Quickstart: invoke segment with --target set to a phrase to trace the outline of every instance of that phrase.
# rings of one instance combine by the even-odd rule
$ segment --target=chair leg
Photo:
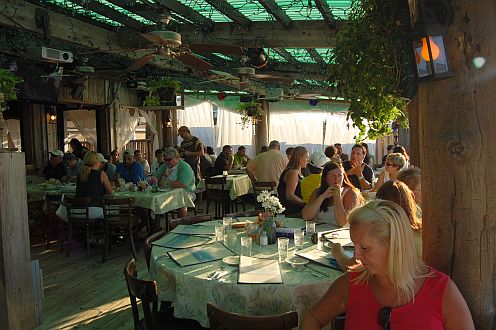
[[[70,253],[72,237],[72,224],[73,223],[69,222],[68,235],[67,249],[66,256],[69,257]]]
[[[136,250],[134,240],[134,234],[132,224],[129,224],[129,235],[131,248],[132,250],[133,257],[136,261]]]
[[[86,223],[86,243],[87,255],[88,260],[90,256],[90,238],[89,225],[90,224]]]
[[[46,243],[46,247],[47,251],[49,249],[50,239],[51,221],[51,216],[49,215],[47,219],[47,220],[45,231]]]

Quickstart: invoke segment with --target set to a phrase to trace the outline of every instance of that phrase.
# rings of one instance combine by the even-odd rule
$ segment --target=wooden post
[[[492,56],[496,51],[496,39],[490,31],[496,30],[496,8],[493,0],[456,0],[454,21],[445,37],[447,54],[454,76],[444,80],[421,84],[419,91],[420,154],[422,163],[423,229],[424,258],[427,263],[451,275],[467,302],[475,322],[475,329],[496,329],[496,324],[496,196],[495,153],[493,143],[496,139],[496,123],[494,107],[496,103],[496,78],[494,74],[496,66]],[[479,57],[479,62],[473,62]]]
[[[0,329],[33,329],[36,325],[33,286],[30,251],[27,209],[27,201],[24,153],[12,152],[4,152],[0,151],[0,273]]]

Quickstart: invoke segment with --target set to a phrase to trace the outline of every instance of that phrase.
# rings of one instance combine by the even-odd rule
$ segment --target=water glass
[[[283,214],[277,214],[275,218],[275,220],[277,227],[284,227],[285,219],[285,215]]]
[[[288,254],[289,242],[289,238],[283,237],[279,237],[277,241],[278,250],[279,262],[282,262],[287,258]]]
[[[232,250],[235,250],[236,246],[237,236],[237,232],[234,230],[225,230],[224,233],[224,245],[228,248]]]
[[[216,240],[222,242],[224,239],[224,226],[222,225],[217,225],[216,224],[215,229]]]
[[[252,237],[248,236],[245,236],[241,237],[241,256],[247,256],[251,257],[252,243]]]
[[[313,221],[306,221],[306,231],[305,229],[306,234],[310,237],[315,233],[316,229],[316,223]]]
[[[232,218],[230,217],[224,217],[223,220],[223,224],[225,231],[231,230],[232,228]]]
[[[294,238],[295,250],[297,251],[303,249],[304,241],[304,232],[300,229],[295,229],[294,234]]]

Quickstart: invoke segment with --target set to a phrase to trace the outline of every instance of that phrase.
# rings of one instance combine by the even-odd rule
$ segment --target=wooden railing
[[[125,145],[123,150],[124,150],[128,149],[133,151],[134,152],[136,150],[140,150],[142,155],[142,159],[147,159],[150,165],[151,166],[153,158],[153,154],[154,150],[152,150],[152,141],[148,139],[142,139],[138,140],[132,140],[130,141]]]

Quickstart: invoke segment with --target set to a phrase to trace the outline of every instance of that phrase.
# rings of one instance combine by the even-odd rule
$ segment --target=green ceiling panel
[[[203,0],[177,0],[187,6],[191,8],[200,14],[208,18],[209,18],[215,22],[232,22],[232,20],[222,13]]]
[[[265,9],[258,1],[234,0],[230,0],[229,3],[231,5],[248,18],[252,21],[265,21],[274,19]]]
[[[81,15],[86,16],[97,21],[102,22],[106,24],[111,26],[118,27],[122,26],[122,24],[109,18],[94,12],[83,7],[70,1],[64,0],[46,0],[46,2],[53,4]]]
[[[139,15],[133,13],[123,8],[104,0],[98,0],[96,1],[115,10],[123,14],[128,16],[133,19],[145,25],[155,25],[156,23],[149,20]]]
[[[267,53],[269,57],[269,61],[284,62],[288,62],[288,61],[276,52],[273,50],[268,48],[264,48],[265,53]]]
[[[332,54],[332,48],[315,48],[315,51],[323,58],[325,62],[329,64],[331,62],[330,59],[330,58]]]
[[[287,52],[291,54],[297,61],[304,63],[317,63],[316,61],[312,59],[312,58],[305,48],[284,48]]]
[[[232,58],[221,53],[212,53],[212,54],[221,58],[228,61],[232,61]]]
[[[282,0],[276,0],[276,2],[286,13],[292,20],[323,20],[322,15],[317,8],[313,4],[310,8],[309,3],[314,4],[310,1],[304,1]]]

